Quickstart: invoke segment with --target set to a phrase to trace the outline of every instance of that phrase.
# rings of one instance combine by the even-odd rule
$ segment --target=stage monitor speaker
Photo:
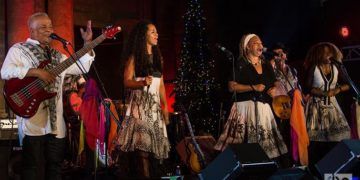
[[[359,176],[360,168],[360,140],[343,140],[335,146],[329,153],[316,164],[315,163],[315,167],[317,171],[319,176],[324,177],[325,174],[349,173],[351,173],[354,175]]]
[[[246,144],[234,144],[230,145],[219,155],[204,169],[198,175],[200,179],[208,180],[229,179],[239,178],[250,179],[265,179],[269,177],[273,173],[277,170],[277,164],[273,161],[270,160],[259,144],[255,143],[250,143]]]
[[[213,160],[216,152],[215,152],[214,148],[213,148],[216,142],[214,138],[211,136],[196,136],[195,139],[199,145],[205,157],[205,162],[208,163]],[[176,149],[182,161],[187,165],[189,165],[188,163],[189,155],[190,157],[190,152],[187,148],[189,143],[192,143],[192,141],[191,137],[186,137],[178,143],[176,147]]]
[[[298,167],[294,167],[292,168],[284,169],[280,169],[273,174],[267,179],[270,180],[315,180],[315,179],[307,168]]]

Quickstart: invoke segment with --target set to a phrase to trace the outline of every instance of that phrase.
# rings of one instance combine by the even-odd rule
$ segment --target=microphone
[[[217,43],[215,44],[216,48],[217,48],[224,52],[227,56],[232,56],[232,52],[228,50],[223,46],[221,46],[221,45]]]
[[[274,58],[275,56],[279,56],[279,54],[272,51],[268,51],[268,48],[267,47],[263,47],[262,52],[265,58],[270,60]],[[279,61],[281,59],[275,58],[275,61]]]
[[[271,58],[275,56],[278,56],[278,54],[272,51],[268,51],[268,48],[267,47],[263,47],[262,49],[262,53],[265,55],[269,56]]]
[[[153,76],[153,72],[154,73],[153,67],[149,67],[148,72],[148,76]],[[147,94],[149,94],[149,89],[151,84],[147,85]]]
[[[268,53],[268,48],[267,47],[263,47],[262,50],[263,53]]]
[[[53,34],[49,34],[51,35],[49,36],[51,39],[60,41],[64,46],[70,44],[68,41],[62,38],[56,34],[55,33],[51,33]]]

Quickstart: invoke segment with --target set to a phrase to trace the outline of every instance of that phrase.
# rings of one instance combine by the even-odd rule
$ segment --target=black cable
[[[103,82],[100,77],[95,65],[91,66],[93,67],[94,71],[100,85],[102,90],[104,93],[106,98],[109,98],[108,94],[106,90]]]
[[[82,73],[82,74],[86,81],[89,79],[88,75],[85,71],[85,69],[82,63],[79,61],[77,61],[79,58],[76,53],[72,54],[70,52],[65,43],[63,43],[63,47],[69,55],[71,60],[77,65],[79,69]],[[69,43],[70,47],[75,51],[74,47],[73,46],[71,43]],[[79,62],[79,64],[77,63]]]
[[[69,51],[66,45],[67,44],[63,44],[64,48],[70,56],[71,58],[75,63],[81,71],[83,76],[87,82],[89,78],[89,77],[87,73],[84,71],[85,69],[80,60],[79,62],[78,60],[79,64],[77,63],[77,59],[79,59],[76,54],[77,53],[74,53],[75,57],[75,59]],[[99,76],[97,71],[95,65],[91,66],[94,68],[95,72],[96,75],[100,83],[102,89],[105,94],[105,97],[108,98],[108,95],[105,88],[103,83]],[[118,122],[120,121],[116,117],[110,110],[106,105],[104,102],[104,100],[102,97],[101,102],[106,108],[110,113],[115,120],[119,127],[121,127],[121,123],[119,124]],[[74,47],[69,43],[73,50],[75,51]]]
[[[231,54],[227,56],[232,62],[232,73],[233,77],[232,77],[234,82],[236,82],[235,67],[235,59],[232,53]],[[233,97],[231,98],[234,98],[234,102],[237,102],[237,96],[236,91],[233,91]]]

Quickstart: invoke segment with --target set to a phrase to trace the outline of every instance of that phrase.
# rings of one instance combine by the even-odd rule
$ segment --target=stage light
[[[350,31],[348,27],[347,26],[343,26],[340,28],[340,32],[339,32],[342,37],[345,38],[349,37],[350,33]]]

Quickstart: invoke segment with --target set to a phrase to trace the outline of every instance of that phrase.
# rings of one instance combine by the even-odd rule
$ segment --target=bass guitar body
[[[56,96],[56,92],[49,92],[44,89],[41,84],[42,82],[37,79],[39,78],[31,77],[26,77],[22,79],[15,78],[5,81],[4,87],[3,91],[5,99],[7,103],[15,114],[19,115],[25,118],[29,118],[35,115],[41,102],[52,97]],[[50,61],[43,61],[38,68],[42,68],[46,66]],[[33,82],[38,81],[38,84]]]

